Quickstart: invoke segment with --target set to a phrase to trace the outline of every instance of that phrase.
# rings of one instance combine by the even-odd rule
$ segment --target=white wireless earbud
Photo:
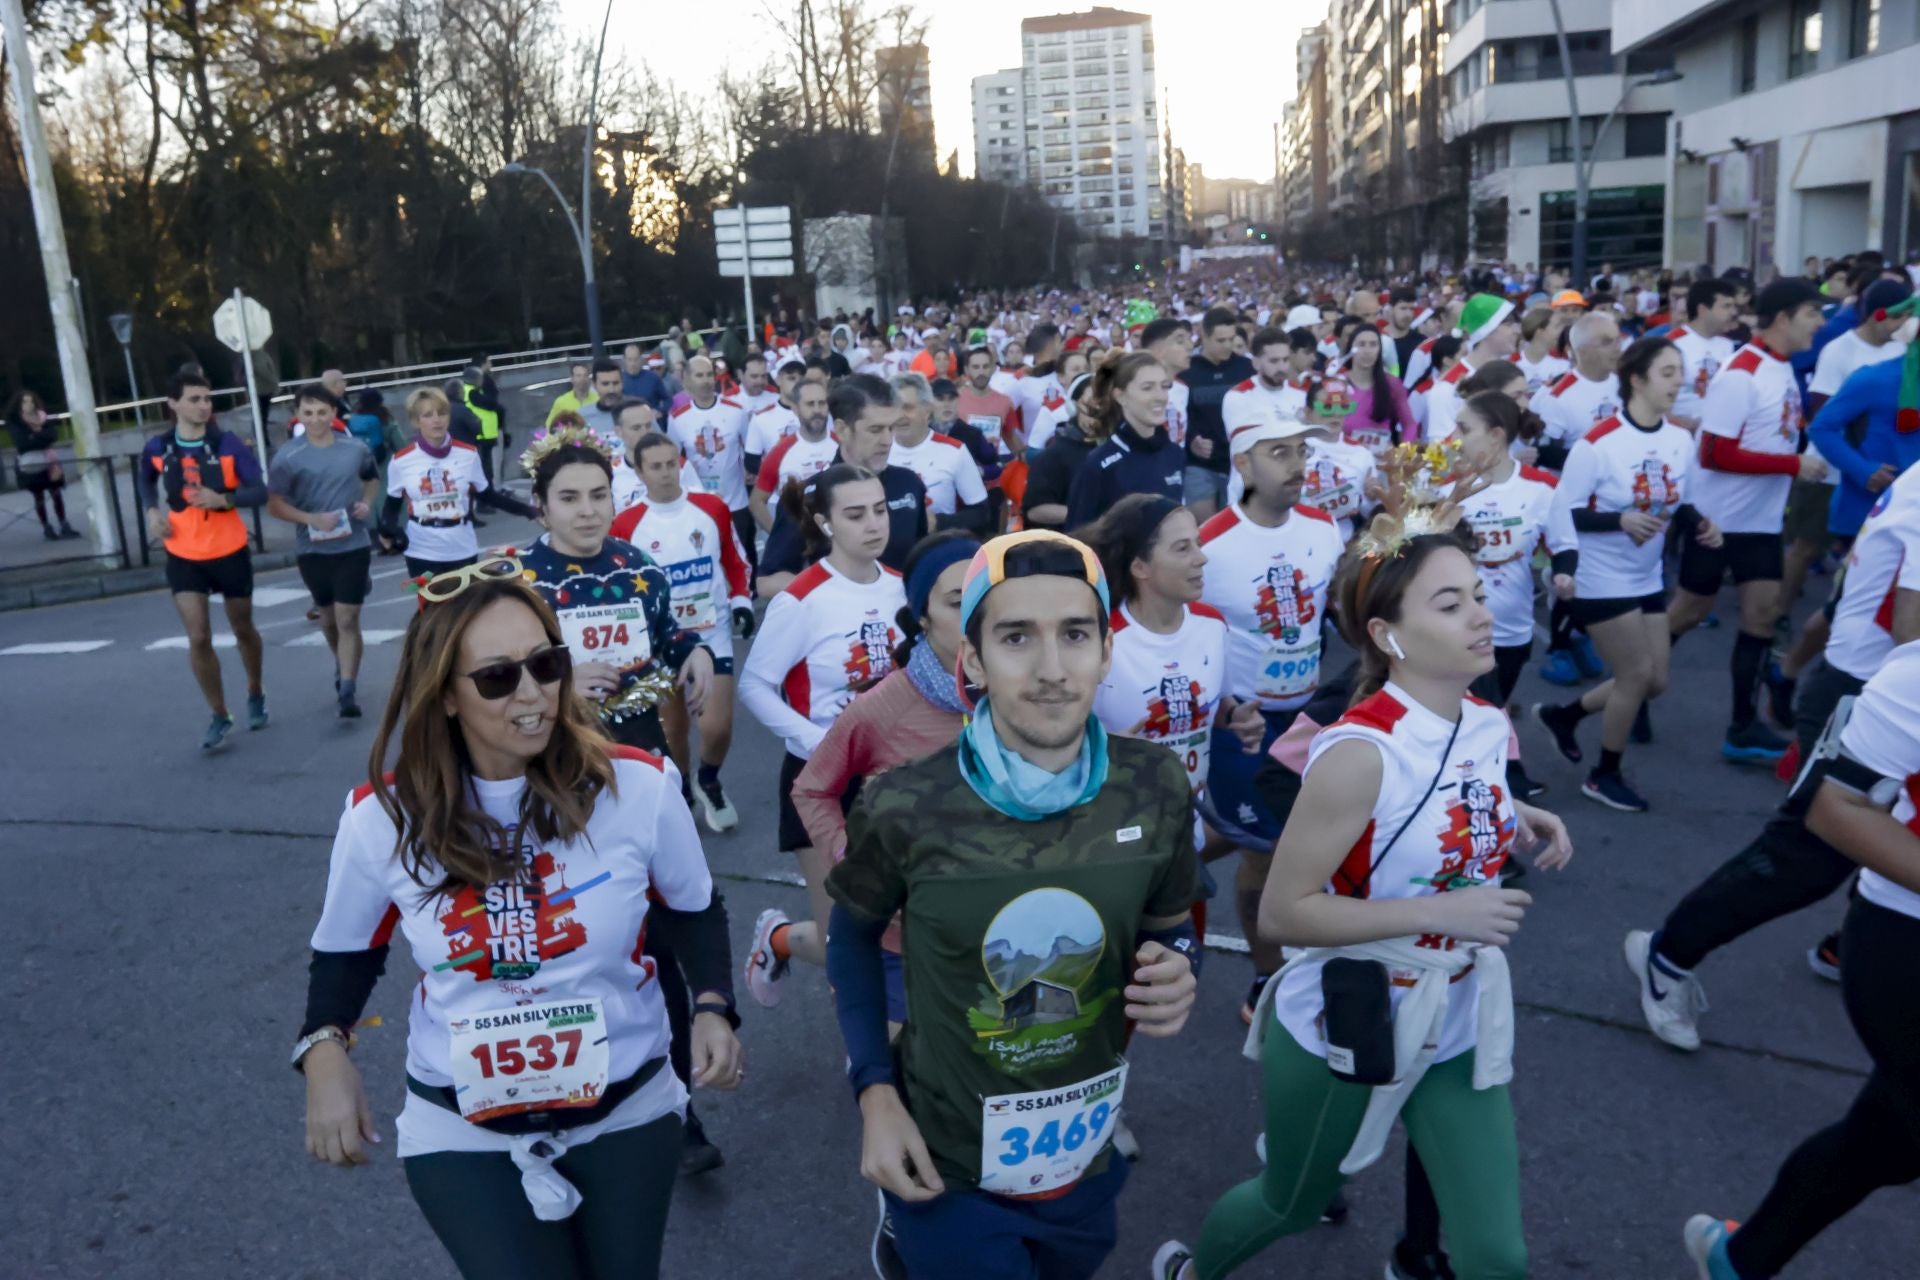
[[[1387,646],[1395,658],[1404,661],[1408,657],[1392,632],[1388,632],[1387,637]]]

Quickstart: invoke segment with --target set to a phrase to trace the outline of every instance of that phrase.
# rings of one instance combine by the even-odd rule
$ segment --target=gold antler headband
[[[591,449],[607,459],[610,465],[614,460],[613,450],[599,434],[583,425],[539,429],[535,432],[529,445],[520,458],[521,467],[529,475],[533,474],[544,459],[558,449],[571,445]]]

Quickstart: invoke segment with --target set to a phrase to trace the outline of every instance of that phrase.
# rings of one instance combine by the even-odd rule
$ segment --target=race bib
[[[991,1096],[983,1100],[980,1190],[1005,1195],[1035,1195],[1075,1183],[1107,1145],[1120,1115],[1128,1066],[1123,1062],[1110,1071],[1061,1089]]]
[[[337,522],[331,530],[323,530],[312,526],[308,526],[308,536],[310,541],[330,541],[350,537],[353,533],[349,512],[345,509],[339,509],[335,511]]]
[[[715,613],[713,594],[713,561],[706,557],[663,566],[669,577],[674,620],[677,626],[687,630],[705,631],[713,626]]]
[[[644,610],[637,605],[607,605],[561,611],[558,616],[564,638],[576,663],[605,663],[622,670],[643,663],[651,657],[650,639]]]
[[[466,516],[466,494],[457,492],[433,492],[416,499],[413,505],[414,518],[418,520],[460,520]]]
[[[449,1022],[451,1072],[461,1115],[475,1122],[527,1111],[595,1105],[604,1093],[609,1067],[609,1046],[604,1011],[599,998],[502,1007]]]
[[[1317,687],[1320,650],[1317,640],[1288,643],[1283,640],[1277,640],[1269,646],[1257,672],[1255,692],[1257,697],[1269,699],[1286,699],[1309,693]]]

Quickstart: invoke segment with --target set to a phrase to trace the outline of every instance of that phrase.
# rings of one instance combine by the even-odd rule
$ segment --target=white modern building
[[[1614,0],[1613,49],[1629,57],[1652,48],[1670,52],[1684,79],[1676,85],[1667,181],[1672,193],[1666,228],[1669,263],[1798,269],[1804,259],[1876,247],[1902,260],[1920,249],[1920,0]]]
[[[1023,88],[1024,72],[1018,67],[975,77],[971,82],[975,160],[974,171],[977,178],[1016,184],[1026,183],[1026,138]]]
[[[1029,18],[1022,21],[1022,104],[1026,181],[1039,187],[1050,204],[1072,214],[1083,230],[1095,235],[1161,237],[1164,217],[1160,128],[1151,19],[1146,15],[1097,6],[1088,12]],[[976,128],[979,96],[976,80]]]
[[[1453,0],[1445,11],[1449,34],[1441,63],[1450,88],[1445,134],[1471,143],[1469,251],[1475,259],[1562,264],[1571,260],[1576,185],[1574,133],[1568,91],[1569,71],[1578,105],[1580,146],[1593,156],[1588,219],[1590,265],[1639,266],[1662,261],[1668,172],[1666,154],[1669,117],[1683,83],[1665,83],[1674,64],[1669,41],[1622,44],[1613,35],[1617,8],[1683,9],[1688,0],[1559,0],[1571,66],[1562,60],[1551,0]],[[1723,7],[1697,0],[1694,7]]]

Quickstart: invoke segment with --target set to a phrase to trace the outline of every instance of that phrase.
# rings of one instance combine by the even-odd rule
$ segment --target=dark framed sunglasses
[[[476,690],[483,699],[494,701],[509,697],[519,688],[522,669],[540,685],[552,685],[564,679],[571,670],[570,650],[563,645],[540,650],[522,659],[492,663],[471,672],[464,673],[474,684]]]

